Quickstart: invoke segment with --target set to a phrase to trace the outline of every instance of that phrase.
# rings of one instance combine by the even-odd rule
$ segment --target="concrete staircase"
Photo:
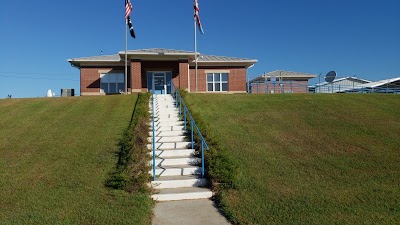
[[[155,134],[156,176],[156,180],[150,183],[157,192],[151,196],[155,201],[165,201],[210,198],[213,193],[208,189],[204,187],[207,185],[207,180],[201,177],[201,167],[197,166],[201,164],[201,159],[195,156],[195,150],[191,148],[191,143],[184,128],[183,123],[179,116],[179,109],[175,108],[175,101],[171,95],[153,95],[154,99]],[[150,150],[150,154],[153,155],[152,148],[152,123],[150,122],[151,129],[150,133],[148,149]],[[152,104],[150,99],[150,112],[152,112]],[[153,174],[152,169],[149,173]]]

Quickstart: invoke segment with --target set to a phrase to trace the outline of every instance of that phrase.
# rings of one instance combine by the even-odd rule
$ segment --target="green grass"
[[[137,97],[135,94],[128,96],[113,96],[42,99],[14,99],[0,100],[0,224],[150,224],[153,204],[148,194],[134,193],[130,194],[124,191],[107,189],[104,184],[117,162],[118,141],[129,125]]]
[[[226,189],[221,192],[220,198],[224,211],[233,222],[241,224],[400,224],[400,96],[392,95],[365,95],[359,94],[313,95],[227,95],[189,94],[185,98],[190,108],[213,131],[206,135],[210,138],[216,137],[233,158],[237,160],[234,189]]]

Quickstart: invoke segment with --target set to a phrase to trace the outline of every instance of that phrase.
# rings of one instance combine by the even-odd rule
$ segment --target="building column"
[[[131,85],[132,91],[133,93],[142,92],[142,79],[141,60],[139,59],[132,59],[131,62]]]
[[[189,74],[188,60],[179,60],[179,84],[178,84],[180,89],[181,88],[187,90],[188,88],[188,72]]]

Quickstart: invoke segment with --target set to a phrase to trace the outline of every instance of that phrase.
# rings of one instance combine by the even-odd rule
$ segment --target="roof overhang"
[[[70,59],[66,60],[73,66],[75,67],[92,66],[102,66],[106,65],[113,66],[117,66],[124,65],[123,61],[107,60],[100,61],[94,60],[79,60]]]
[[[393,85],[397,87],[400,87],[400,77],[395,77],[397,78],[392,78],[379,81],[367,83],[366,84],[358,85],[361,87],[372,88],[376,88],[382,86],[383,88],[386,84],[386,86]]]
[[[126,56],[129,63],[131,60],[150,61],[188,61],[190,66],[194,66],[196,56],[198,59],[198,65],[203,66],[209,67],[216,66],[228,66],[243,67],[247,68],[252,66],[259,61],[258,60],[241,58],[237,58],[218,56],[211,56],[205,55],[200,57],[200,52],[193,52],[177,50],[161,49],[143,49],[137,50],[119,51],[118,54],[105,56],[99,56],[80,58],[74,58],[66,60],[71,63],[71,65],[76,67],[89,66],[105,66],[124,65]]]
[[[178,56],[182,57],[183,56],[188,58],[193,56],[195,55],[194,51],[193,53],[189,52],[185,53],[181,52],[148,52],[142,51],[144,52],[131,51],[127,51],[127,56],[130,57],[135,56],[133,57],[150,56]],[[121,51],[117,53],[123,58],[125,57],[125,51]],[[198,55],[201,53],[197,52],[197,56]]]
[[[197,62],[199,66],[206,66],[204,67],[211,66],[232,66],[243,67],[248,68],[252,66],[259,61],[257,60],[242,60],[238,61],[199,61]],[[194,60],[190,62],[189,63],[190,66],[195,66],[195,62]]]

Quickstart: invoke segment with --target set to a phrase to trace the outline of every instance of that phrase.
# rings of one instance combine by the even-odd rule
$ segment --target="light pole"
[[[318,89],[318,93],[321,93],[320,88],[321,88],[321,84],[320,79],[322,73],[320,71],[318,78],[319,76]]]

